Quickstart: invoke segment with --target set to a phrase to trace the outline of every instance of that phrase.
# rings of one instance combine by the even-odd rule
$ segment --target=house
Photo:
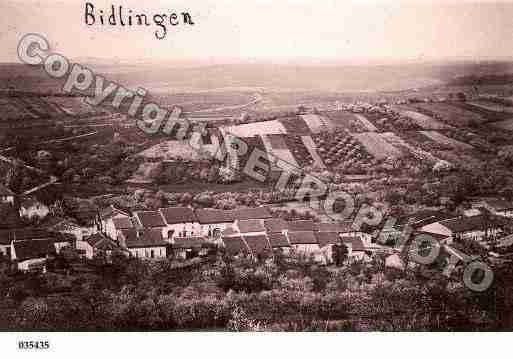
[[[318,231],[320,232],[313,232],[316,238],[320,248],[324,256],[324,263],[327,264],[333,263],[333,246],[339,244],[340,244],[341,240],[338,232]]]
[[[493,222],[484,215],[477,215],[479,216],[466,217],[465,216],[444,220],[426,225],[420,228],[421,231],[450,237],[447,241],[448,245],[454,240],[462,239],[483,240],[486,236],[491,237],[497,236],[500,230]]]
[[[271,233],[285,233],[286,230],[288,230],[288,222],[282,219],[278,218],[270,218],[272,219],[268,219],[264,220],[264,226],[268,234]]]
[[[144,259],[161,259],[167,257],[167,242],[163,240],[162,229],[158,227],[154,228],[121,230],[120,236],[118,238],[121,247],[127,250],[134,257]]]
[[[193,210],[188,207],[169,207],[159,209],[159,210],[163,217],[166,225],[164,236],[164,238],[172,242],[172,239],[176,237],[190,237],[199,236],[201,232],[201,226]]]
[[[75,247],[76,242],[76,238],[71,234],[61,233],[52,233],[52,240],[54,244],[55,250],[56,248],[56,253],[60,253],[63,248],[67,247],[71,247],[71,248]]]
[[[86,258],[91,259],[100,253],[104,255],[108,258],[112,255],[113,252],[120,249],[119,245],[114,241],[105,235],[101,233],[97,233],[90,236],[84,240],[77,242],[77,249],[83,251]]]
[[[212,245],[213,244],[203,237],[176,237],[172,245],[173,257],[181,259],[191,259],[199,256],[203,256],[207,255]]]
[[[509,217],[513,217],[513,203],[499,198],[492,198],[484,200],[484,207],[488,210],[493,214],[498,216]]]
[[[227,254],[231,256],[246,256],[250,254],[250,250],[246,242],[242,238],[241,236],[235,236],[229,237],[222,238],[223,245]]]
[[[19,207],[19,211],[20,217],[30,221],[34,220],[39,221],[44,219],[48,215],[50,211],[48,207],[44,204],[32,198],[23,198],[20,203]]]
[[[228,211],[216,209],[197,209],[195,212],[196,216],[201,227],[201,235],[210,238],[216,238],[220,237],[223,230],[230,226],[234,223],[234,218],[232,214],[232,211]]]
[[[368,255],[366,254],[366,250],[364,245],[361,239],[357,237],[342,237],[342,243],[345,244],[348,250],[348,256],[349,260],[354,261],[365,261],[370,259]]]
[[[249,235],[243,235],[242,238],[247,245],[250,251],[250,253],[254,259],[263,259],[268,257],[272,255],[272,249],[268,239],[265,234],[251,234]]]
[[[283,233],[275,232],[277,233],[268,233],[267,237],[270,243],[271,247],[273,251],[280,251],[285,255],[289,254],[291,246],[288,240],[286,235]]]
[[[319,245],[313,231],[302,231],[292,232],[289,230],[286,235],[291,246],[294,252],[308,257],[314,257],[314,260],[321,262],[323,259]]]
[[[264,225],[263,220],[254,219],[250,219],[248,220],[236,220],[235,223],[235,228],[237,229],[240,234],[247,235],[265,235],[266,231],[266,229]]]
[[[0,203],[11,204],[9,205],[14,205],[14,201],[15,195],[10,189],[1,184],[0,185]]]
[[[162,238],[167,238],[167,226],[164,219],[163,215],[158,211],[138,211],[134,213],[135,227],[139,229],[149,229],[160,230]]]
[[[50,240],[16,240],[11,243],[11,248],[12,260],[16,262],[18,270],[23,271],[39,271],[46,272],[46,263],[48,258],[55,255],[56,251],[53,242]]]
[[[118,209],[112,205],[110,206],[102,210],[99,215],[100,224],[101,232],[105,234],[112,239],[116,239],[119,231],[122,229],[132,228],[134,226],[130,220],[130,214]]]
[[[370,246],[372,238],[370,234],[359,230],[354,229],[352,226],[352,222],[343,222],[321,223],[317,224],[317,230],[320,232],[337,232],[340,236],[353,237],[358,237],[363,241],[366,246]]]

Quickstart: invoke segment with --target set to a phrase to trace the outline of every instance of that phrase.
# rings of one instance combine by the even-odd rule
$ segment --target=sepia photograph
[[[134,1],[3,0],[0,4],[0,320],[0,332],[17,334],[8,344],[19,352],[52,350],[51,333],[71,332],[81,344],[83,335],[114,332],[127,341],[173,338],[173,333],[206,333],[183,346],[202,347],[197,339],[220,335],[233,343],[235,332],[296,333],[296,340],[316,343],[298,332],[348,333],[344,340],[358,333],[509,332],[513,325],[513,2],[479,1],[182,0]],[[257,344],[248,339],[238,356]]]

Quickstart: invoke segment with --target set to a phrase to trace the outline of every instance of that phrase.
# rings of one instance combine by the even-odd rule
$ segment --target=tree
[[[346,245],[342,243],[338,244],[333,245],[333,255],[332,253],[333,260],[336,266],[342,266],[346,259],[347,259],[348,253],[348,249]]]

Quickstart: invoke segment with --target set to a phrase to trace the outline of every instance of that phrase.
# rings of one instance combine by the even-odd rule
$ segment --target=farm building
[[[158,228],[153,228],[141,230],[132,229],[126,230],[122,230],[119,238],[119,242],[122,248],[127,249],[131,256],[143,259],[161,259],[167,257],[167,245],[162,236],[162,229]]]
[[[486,237],[496,237],[500,231],[500,229],[482,215],[477,216],[467,217],[460,217],[444,220],[426,225],[420,228],[421,231],[428,233],[432,233],[436,235],[443,235],[451,238],[447,240],[449,244],[454,240],[463,239],[482,240]]]
[[[184,259],[191,259],[199,256],[203,256],[207,255],[211,244],[206,238],[202,237],[190,237],[186,238],[182,237],[177,237],[174,241],[172,248],[174,258]]]
[[[158,209],[163,217],[166,225],[164,237],[166,240],[171,241],[177,237],[192,237],[200,235],[201,231],[201,226],[192,208],[186,207],[170,207]]]
[[[287,233],[287,237],[292,247],[296,253],[309,257],[313,257],[315,261],[321,262],[323,261],[323,257],[321,253],[319,245],[313,231],[301,231],[291,232],[290,229]]]
[[[56,251],[53,242],[47,239],[41,240],[17,240],[12,242],[11,247],[11,259],[17,263],[18,270],[25,271],[39,271],[46,272],[46,262],[49,257],[55,255]]]
[[[132,228],[133,226],[130,220],[130,215],[123,211],[118,209],[111,205],[101,211],[99,217],[100,221],[101,231],[111,238],[116,240],[119,230],[124,229]]]
[[[232,212],[223,210],[213,209],[197,209],[195,213],[199,223],[201,227],[201,235],[211,238],[218,238],[221,234],[227,227],[232,225],[234,221]]]

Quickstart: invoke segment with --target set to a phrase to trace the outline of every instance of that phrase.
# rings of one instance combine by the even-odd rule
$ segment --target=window
[[[151,258],[155,258],[155,253],[153,249],[150,251],[150,254]]]

